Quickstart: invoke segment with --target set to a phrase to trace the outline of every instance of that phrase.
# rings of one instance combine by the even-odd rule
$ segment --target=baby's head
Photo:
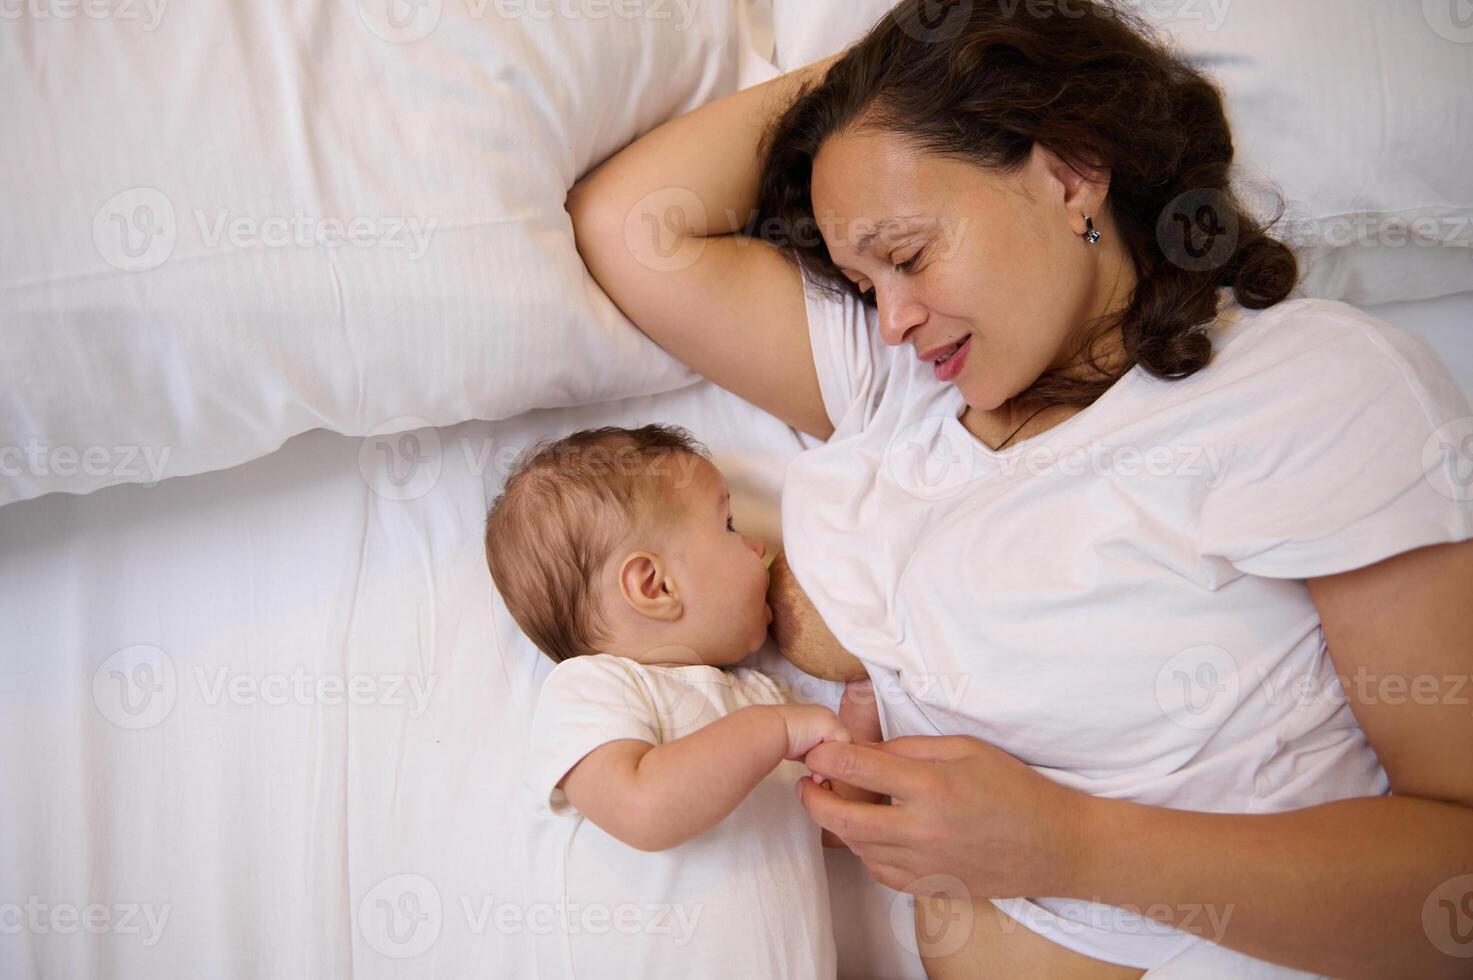
[[[772,613],[766,602],[768,579],[763,542],[736,532],[731,523],[729,487],[703,447],[679,427],[652,425],[637,429],[608,428],[582,431],[553,442],[543,441],[523,452],[486,518],[486,553],[491,575],[513,618],[534,643],[554,661],[607,652],[650,664],[705,664],[720,667],[738,662],[763,645]]]

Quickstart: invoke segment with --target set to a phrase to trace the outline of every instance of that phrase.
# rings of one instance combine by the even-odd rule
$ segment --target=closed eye
[[[916,252],[916,254],[904,262],[898,264],[894,267],[899,271],[908,273],[914,271],[918,262],[925,253],[925,249],[923,248]]]
[[[730,515],[727,520],[726,527],[728,531],[735,532],[734,522],[734,518]]]

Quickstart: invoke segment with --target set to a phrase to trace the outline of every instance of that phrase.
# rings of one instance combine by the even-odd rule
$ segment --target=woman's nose
[[[877,285],[875,292],[880,334],[883,340],[891,346],[900,346],[906,343],[909,332],[925,320],[924,307],[913,299],[908,291],[889,288],[882,291]]]

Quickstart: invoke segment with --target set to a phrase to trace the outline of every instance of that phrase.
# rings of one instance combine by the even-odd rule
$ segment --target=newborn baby
[[[494,582],[518,625],[556,665],[545,680],[535,711],[523,786],[536,813],[529,869],[536,893],[528,911],[528,929],[538,940],[539,976],[833,978],[836,962],[819,828],[806,817],[793,786],[808,770],[797,761],[822,740],[851,741],[851,730],[827,707],[793,702],[784,686],[756,670],[733,667],[764,644],[771,618],[764,544],[735,531],[726,481],[699,444],[677,427],[587,430],[525,452],[487,516],[487,559]],[[879,740],[877,714],[844,707],[864,740]],[[552,920],[538,930],[532,908]]]

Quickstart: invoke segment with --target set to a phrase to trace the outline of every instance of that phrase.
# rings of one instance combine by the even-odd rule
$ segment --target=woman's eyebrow
[[[887,218],[878,222],[873,231],[859,236],[855,242],[856,250],[862,252],[867,251],[878,236],[882,233],[920,219],[921,215],[911,214],[905,214]]]

